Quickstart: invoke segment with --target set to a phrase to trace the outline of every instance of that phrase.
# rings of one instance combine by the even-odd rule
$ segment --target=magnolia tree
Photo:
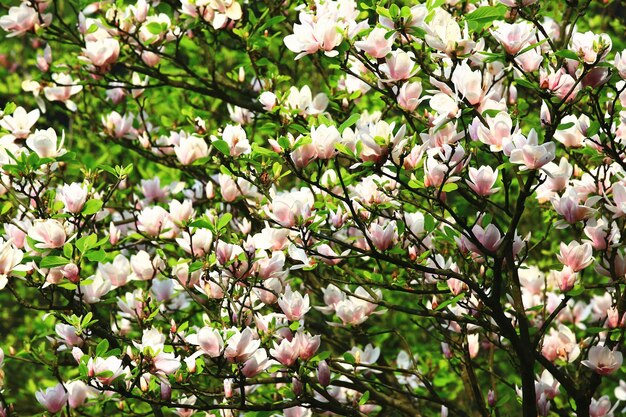
[[[620,414],[626,391],[622,366],[626,319],[626,87],[626,56],[619,2],[510,0],[430,0],[426,2],[373,0],[100,0],[9,0],[0,5],[0,77],[4,109],[0,119],[0,269],[1,335],[0,415],[131,416],[496,416],[505,415],[610,417]]]

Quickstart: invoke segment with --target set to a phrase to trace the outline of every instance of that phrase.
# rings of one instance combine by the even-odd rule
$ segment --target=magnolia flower
[[[492,35],[501,43],[507,53],[511,55],[517,54],[523,47],[535,34],[536,29],[535,29],[534,25],[526,21],[510,24],[500,21],[496,21],[490,31]]]
[[[45,25],[50,23],[52,16],[49,14],[42,15],[43,21],[39,20],[39,13],[35,8],[31,7],[31,3],[24,1],[18,6],[10,7],[7,15],[0,17],[0,27],[10,34],[6,36],[8,37],[20,36],[33,29],[38,25]]]
[[[115,110],[107,115],[102,117],[102,122],[104,126],[104,133],[115,138],[122,138],[127,136],[133,132],[133,127],[134,115],[130,113],[122,115]]]
[[[63,146],[65,136],[63,131],[60,143],[59,144],[57,134],[53,128],[49,128],[46,130],[36,130],[33,134],[29,135],[26,141],[26,145],[37,154],[40,158],[54,158],[65,153]]]
[[[559,98],[566,101],[570,101],[574,100],[577,94],[580,89],[580,85],[571,75],[567,74],[564,68],[562,68],[557,71],[548,73],[542,69],[540,71],[540,87],[549,90]]]
[[[618,351],[612,350],[605,346],[592,346],[589,350],[588,359],[580,362],[600,375],[608,375],[613,373],[621,367],[623,360],[622,353]]]
[[[412,52],[408,52],[398,49],[391,52],[391,55],[386,60],[386,62],[379,67],[380,71],[387,75],[387,79],[383,81],[395,82],[408,79],[418,71],[415,68],[414,54]]]
[[[96,67],[107,67],[114,63],[118,58],[120,50],[119,42],[114,38],[103,38],[92,41],[87,41],[83,50],[86,58]]]
[[[38,390],[35,395],[38,402],[42,405],[51,413],[56,413],[60,411],[64,408],[67,403],[69,395],[66,391],[65,387],[60,382],[58,384],[45,390]]]
[[[336,153],[335,144],[341,141],[341,135],[335,126],[320,125],[317,128],[312,126],[310,135],[312,144],[315,148],[317,158],[325,160],[331,159]]]
[[[593,64],[602,61],[608,54],[611,50],[612,46],[611,38],[606,34],[597,35],[590,31],[583,33],[576,32],[572,36],[569,49],[576,53],[586,64]]]
[[[471,167],[469,169],[469,178],[466,182],[470,188],[480,196],[487,196],[497,192],[500,188],[492,188],[498,177],[498,170],[494,170],[489,166],[482,166],[478,169]]]
[[[88,189],[84,184],[78,183],[74,183],[67,185],[65,183],[61,189],[61,200],[64,204],[64,211],[71,213],[79,213],[82,209],[86,201],[88,193]]]
[[[38,249],[49,249],[60,248],[65,244],[66,238],[66,233],[62,224],[58,220],[50,219],[45,220],[39,220],[35,222],[28,232],[28,237],[36,241],[35,248]]]
[[[14,247],[11,240],[4,242],[0,238],[0,290],[4,288],[8,282],[8,278],[12,273],[14,271],[26,271],[30,268],[26,265],[20,265],[23,258],[23,252],[19,249]]]
[[[483,98],[484,94],[482,86],[482,75],[480,70],[472,71],[466,60],[464,62],[456,67],[451,79],[459,95],[466,100],[472,105],[478,104]]]
[[[380,27],[377,27],[372,30],[364,40],[355,42],[354,45],[358,48],[374,58],[384,58],[391,50],[395,37],[395,33],[391,36],[387,36],[388,30]]]
[[[509,141],[512,135],[513,126],[513,122],[508,112],[503,111],[496,114],[494,117],[486,116],[487,125],[480,123],[477,124],[476,133],[476,137],[482,142],[490,146],[490,150],[493,152],[501,151],[504,144]]]
[[[306,220],[311,217],[314,204],[314,197],[310,190],[304,187],[299,190],[277,194],[273,199],[271,203],[271,212],[267,214],[283,227],[294,227],[299,219]]]
[[[577,359],[580,354],[580,350],[574,334],[569,328],[561,324],[558,328],[558,331],[554,329],[551,329],[550,334],[544,338],[542,349],[542,353],[548,360],[553,361],[557,359],[557,358],[571,363]]]
[[[249,154],[251,151],[251,147],[246,135],[246,131],[239,125],[234,126],[232,125],[227,125],[222,132],[222,137],[220,138],[227,143],[230,150],[230,156],[235,157],[245,154]],[[212,135],[210,140],[214,141],[219,139]]]
[[[420,97],[422,93],[422,84],[419,82],[408,82],[404,83],[398,92],[397,100],[400,107],[411,112],[415,110],[421,101]]]
[[[438,50],[450,56],[459,55],[464,55],[468,53],[474,48],[475,44],[470,37],[466,26],[463,32],[453,16],[442,8],[436,8],[434,11],[434,16],[427,27],[427,33],[425,37],[425,41],[430,47]]]
[[[592,248],[589,243],[580,244],[576,241],[572,241],[567,245],[561,241],[560,248],[560,254],[556,256],[562,264],[571,268],[574,272],[578,272],[590,265],[593,261]]]
[[[278,345],[275,341],[273,349],[270,349],[270,355],[277,360],[282,364],[286,366],[290,366],[294,364],[297,359],[299,355],[299,342],[295,337],[291,341],[285,338]]]
[[[235,333],[227,340],[227,344],[224,352],[224,356],[231,361],[236,362],[244,362],[251,357],[261,344],[257,334],[247,326],[241,333],[238,329],[234,329]]]
[[[272,92],[270,92],[266,91],[266,92],[261,93],[258,100],[263,106],[264,110],[268,111],[268,112],[273,110],[276,104],[277,99],[276,95]]]
[[[279,297],[278,302],[281,309],[289,321],[297,321],[303,318],[306,313],[310,310],[309,297],[307,293],[303,296],[297,291],[293,292],[291,288],[288,284],[284,293]]]
[[[110,356],[106,358],[97,357],[95,358],[90,358],[87,364],[88,373],[90,377],[95,377],[101,383],[105,385],[109,385],[116,379],[124,374],[125,375],[129,374],[128,367],[124,368],[122,360],[114,356]]]
[[[510,153],[510,162],[517,164],[523,165],[519,170],[535,170],[540,168],[552,161],[555,157],[556,147],[554,143],[550,142],[539,145],[537,135],[533,132],[531,132],[526,140],[521,140]],[[518,137],[522,137],[520,134]]]
[[[221,355],[223,350],[224,344],[222,337],[219,331],[209,327],[205,326],[199,330],[197,336],[196,340],[200,350],[204,353],[213,358],[217,357]]]
[[[12,115],[5,115],[0,121],[0,126],[10,132],[12,136],[18,139],[24,139],[28,137],[30,133],[30,130],[37,121],[40,115],[40,111],[37,109],[31,111],[27,113],[25,109],[21,106],[16,108]]]
[[[207,157],[209,153],[208,145],[206,144],[205,140],[192,134],[192,135],[180,137],[180,143],[174,146],[175,153],[180,163],[184,165],[189,165],[200,158]]]
[[[70,97],[82,91],[83,87],[68,74],[62,73],[56,73],[51,76],[56,86],[44,87],[43,91],[46,98],[50,101],[59,101],[64,102],[69,111],[76,111],[77,108],[75,103],[69,99]]]
[[[319,18],[305,12],[301,12],[299,16],[301,24],[294,24],[293,29],[294,33],[284,38],[284,44],[293,52],[298,53],[295,59],[297,60],[306,55],[313,54],[319,50],[323,50],[327,56],[335,56],[339,53],[333,49],[340,44],[342,40],[342,36],[337,29],[338,29],[337,21],[331,17],[323,16]]]

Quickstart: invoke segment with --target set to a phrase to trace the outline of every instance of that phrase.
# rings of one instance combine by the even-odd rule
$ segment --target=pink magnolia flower
[[[104,133],[115,138],[122,138],[131,136],[131,134],[135,132],[133,128],[134,115],[130,113],[122,115],[115,110],[107,115],[102,117],[102,122],[104,126]]]
[[[555,361],[557,358],[571,363],[577,359],[580,354],[580,350],[574,334],[569,328],[561,324],[558,328],[558,331],[554,329],[551,329],[550,334],[545,337],[542,348],[542,353],[549,361]]]
[[[467,25],[465,27],[463,32],[453,16],[442,8],[436,8],[434,11],[434,16],[426,28],[427,32],[425,39],[427,45],[450,56],[461,55],[467,54],[473,49],[476,44],[469,35]]]
[[[40,115],[40,111],[37,109],[31,111],[27,113],[25,109],[21,106],[16,108],[12,115],[5,115],[0,121],[0,126],[9,131],[16,139],[24,139],[28,137],[31,129],[37,121]]]
[[[388,221],[384,226],[377,223],[372,223],[368,230],[368,235],[372,242],[375,247],[380,251],[384,251],[390,248],[398,237],[397,234],[396,225],[395,221]]]
[[[87,60],[96,67],[107,68],[117,61],[120,50],[119,42],[113,38],[104,38],[86,42],[83,52]]]
[[[482,142],[490,146],[490,150],[493,152],[501,151],[504,143],[511,139],[513,127],[513,122],[508,112],[502,111],[495,115],[494,117],[486,116],[487,126],[479,122],[476,129],[476,137]]]
[[[101,383],[105,385],[110,385],[114,380],[123,375],[129,375],[130,373],[128,367],[124,368],[122,360],[114,356],[110,356],[106,358],[97,357],[95,358],[90,358],[87,364],[89,377],[94,377]]]
[[[514,59],[517,64],[521,67],[524,72],[529,73],[536,71],[540,66],[543,60],[540,47],[539,47],[528,50],[516,56]],[[524,44],[522,49],[524,49],[530,45]]]
[[[299,16],[301,24],[294,24],[293,29],[294,33],[285,37],[284,42],[288,49],[297,54],[296,61],[306,55],[313,54],[319,50],[323,50],[327,56],[335,56],[339,53],[333,49],[340,44],[342,40],[342,35],[337,31],[338,26],[337,21],[331,17],[318,17],[302,11]]]
[[[614,412],[620,402],[618,400],[612,408],[609,396],[606,395],[597,400],[592,397],[589,407],[589,413],[590,417],[614,417]]]
[[[568,148],[577,148],[582,147],[586,136],[584,132],[589,124],[589,119],[585,114],[578,117],[574,115],[568,115],[563,118],[561,124],[573,124],[566,129],[558,129],[554,134],[554,138]]]
[[[46,130],[37,130],[29,136],[26,141],[26,145],[37,154],[40,158],[53,158],[62,155],[66,151],[62,148],[65,136],[63,131],[60,143],[58,140],[57,134],[53,128],[49,128]]]
[[[520,141],[510,153],[510,162],[517,164],[523,165],[519,170],[537,170],[553,160],[555,158],[556,146],[553,142],[549,142],[539,145],[537,136],[534,131],[529,134],[527,139]],[[522,137],[522,135],[517,135],[518,137]]]
[[[576,53],[586,64],[592,64],[604,60],[605,58],[611,50],[612,46],[611,38],[606,34],[597,35],[590,31],[583,33],[575,32],[572,36],[569,49]]]
[[[68,399],[69,395],[66,391],[65,387],[59,382],[56,386],[48,388],[44,391],[45,390],[38,390],[35,395],[38,402],[42,405],[51,413],[55,413],[59,412],[66,406]]]
[[[308,188],[303,187],[299,190],[289,192],[285,192],[276,194],[271,203],[271,212],[267,214],[283,227],[292,227],[296,225],[300,219],[305,220],[309,219],[312,215],[312,211],[314,204],[314,196]]]
[[[480,196],[487,196],[497,192],[500,188],[492,188],[498,177],[498,170],[494,170],[489,166],[482,166],[478,169],[471,167],[469,169],[469,178],[466,182],[470,188]]]
[[[241,370],[242,374],[249,378],[251,378],[257,375],[267,369],[271,365],[277,363],[274,361],[269,359],[267,353],[265,349],[258,349],[246,360]]]
[[[294,338],[290,341],[285,338],[278,344],[274,341],[274,348],[270,350],[270,355],[283,365],[288,366],[293,365],[298,358],[300,349],[299,343],[298,339]]]
[[[266,91],[266,92],[261,93],[259,97],[259,101],[263,106],[266,111],[272,111],[276,105],[277,99],[276,95],[272,92],[270,92]]]
[[[600,375],[608,375],[613,373],[621,367],[623,360],[622,352],[612,350],[605,346],[592,346],[589,350],[588,355],[588,359],[580,362]]]
[[[558,196],[553,198],[552,203],[555,210],[558,214],[562,215],[567,223],[572,224],[588,218],[596,211],[592,208],[593,200],[589,199],[584,205],[580,203],[580,198],[574,189],[569,189],[559,198]]]
[[[45,25],[50,23],[52,16],[51,14],[43,14],[43,22],[39,18],[39,12],[31,6],[30,2],[23,1],[19,6],[10,7],[7,15],[0,17],[0,26],[4,31],[9,32],[8,37],[20,36],[33,29],[38,25]]]
[[[490,223],[486,228],[484,228],[477,224],[472,228],[472,232],[476,238],[486,250],[494,252],[499,248],[502,242],[503,238],[498,228],[494,224]],[[476,252],[481,252],[473,244],[468,241],[468,248],[470,248]]]
[[[88,193],[88,189],[84,184],[78,183],[74,183],[70,184],[64,184],[61,190],[61,199],[64,204],[64,211],[71,213],[79,213],[82,209],[86,201]]]
[[[230,156],[237,157],[243,154],[249,154],[251,151],[251,147],[247,137],[246,131],[239,125],[227,125],[222,132],[221,139],[227,143],[230,151]],[[211,141],[215,141],[219,139],[215,136],[211,136]]]
[[[379,67],[380,71],[387,75],[386,81],[391,82],[405,80],[414,75],[417,70],[415,67],[414,55],[412,52],[408,52],[398,49],[393,51],[392,51],[390,56],[386,58],[386,62]]]
[[[317,128],[312,126],[310,135],[312,144],[315,149],[317,158],[324,160],[332,159],[338,151],[335,148],[335,144],[341,141],[341,135],[335,126],[320,125]]]
[[[558,288],[563,292],[566,292],[572,290],[577,282],[578,274],[572,270],[569,266],[565,266],[561,271],[553,271],[553,279],[556,280]]]
[[[291,287],[288,284],[284,293],[279,297],[278,302],[281,309],[289,321],[297,321],[303,318],[306,313],[310,310],[309,296],[305,293],[304,298],[298,291],[292,291]]]
[[[422,84],[419,82],[408,82],[404,83],[398,92],[397,100],[400,107],[411,112],[415,110],[421,101],[420,97],[422,93]]]
[[[364,40],[355,42],[355,46],[369,55],[374,58],[384,58],[391,50],[395,37],[395,33],[391,36],[386,36],[389,30],[379,27],[372,30]]]
[[[209,356],[213,358],[217,357],[221,355],[223,350],[224,344],[222,337],[219,331],[209,327],[205,326],[198,331],[197,338],[197,343],[201,351]]]
[[[560,254],[556,256],[562,264],[571,268],[575,272],[580,271],[590,265],[594,261],[591,244],[587,243],[580,244],[576,241],[572,241],[567,245],[561,241],[560,248]]]
[[[622,79],[626,79],[626,50],[620,53],[616,53],[615,58],[614,65],[618,71],[619,74]]]
[[[131,268],[129,260],[122,254],[118,254],[111,263],[98,264],[98,271],[103,278],[111,282],[112,285],[116,287],[120,287],[126,284],[131,273]]]
[[[154,237],[170,238],[174,237],[177,232],[177,229],[168,212],[162,206],[149,206],[142,210],[137,217],[137,229],[149,236]]]
[[[196,229],[189,234],[189,232],[184,232],[181,238],[176,239],[177,242],[185,252],[192,254],[197,257],[201,257],[210,252],[213,241],[213,235],[211,231],[207,229],[199,228],[201,229]]]
[[[174,150],[179,162],[183,165],[189,165],[201,158],[207,157],[209,153],[208,145],[206,144],[205,140],[192,134],[187,136],[181,136],[179,144],[174,146]]]
[[[571,75],[567,74],[565,69],[561,68],[556,72],[550,72],[549,74],[543,69],[540,70],[540,87],[548,90],[564,101],[570,101],[574,100],[580,88],[580,84],[577,84],[575,79]]]
[[[507,53],[511,55],[517,54],[531,38],[535,35],[536,29],[530,22],[524,21],[517,23],[510,24],[502,21],[496,21],[490,31],[492,35],[501,43]]]
[[[13,247],[11,240],[4,242],[0,238],[0,290],[4,288],[8,282],[8,278],[15,269],[16,271],[23,270],[27,270],[28,266],[20,264],[23,258],[23,253],[20,249]]]
[[[82,381],[76,380],[65,384],[68,394],[68,402],[69,406],[73,409],[77,408],[83,405],[88,397],[92,397],[97,395],[98,391],[94,388],[89,386]]]
[[[84,342],[82,338],[76,334],[77,329],[73,326],[67,324],[61,323],[57,323],[55,326],[55,330],[56,334],[60,337],[60,342],[64,343],[68,347],[81,346]]]
[[[255,331],[248,327],[246,327],[241,333],[238,329],[234,329],[234,334],[228,339],[224,354],[225,358],[233,362],[244,362],[247,360],[259,349],[260,341]]]
[[[307,360],[314,356],[318,349],[320,345],[321,340],[320,335],[312,336],[308,333],[302,331],[298,331],[293,339],[298,342],[299,350],[299,357],[303,360]]]
[[[451,78],[458,94],[465,99],[472,105],[476,105],[483,99],[484,95],[483,87],[482,86],[483,78],[480,70],[472,71],[466,60],[463,63],[457,66]]]
[[[45,220],[39,220],[35,222],[28,232],[28,237],[36,241],[35,248],[38,249],[49,249],[60,248],[65,244],[66,238],[66,233],[62,224],[58,220],[50,219]]]
[[[626,186],[620,183],[616,183],[618,184],[613,185],[612,190],[614,205],[607,204],[606,207],[609,210],[614,213],[613,218],[617,218],[626,215]]]
[[[132,272],[131,277],[140,280],[145,281],[153,279],[158,272],[164,268],[163,262],[158,255],[152,260],[149,254],[146,251],[142,250],[131,256],[130,261]]]
[[[72,96],[82,91],[83,87],[76,81],[74,81],[70,75],[65,73],[54,73],[51,77],[55,84],[54,86],[44,87],[43,91],[46,98],[50,101],[59,101],[64,102],[69,111],[76,111],[77,108],[75,103],[69,98]]]

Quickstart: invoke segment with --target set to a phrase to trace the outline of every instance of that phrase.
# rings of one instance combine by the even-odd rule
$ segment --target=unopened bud
[[[330,370],[326,361],[324,360],[323,360],[319,362],[318,367],[318,380],[321,385],[325,387],[329,385],[330,383],[330,376],[331,378]]]
[[[301,381],[296,377],[293,377],[292,380],[292,384],[293,392],[294,392],[296,396],[301,396],[303,393],[303,385]]]
[[[488,403],[489,407],[494,407],[496,403],[496,395],[494,391],[495,390],[490,390],[489,389],[487,399],[488,397]]]

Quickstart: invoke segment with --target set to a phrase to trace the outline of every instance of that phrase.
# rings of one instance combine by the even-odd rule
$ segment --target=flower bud
[[[329,385],[330,383],[330,376],[331,378],[330,370],[326,361],[324,360],[323,360],[319,362],[318,369],[318,380],[321,385],[325,387]]]

